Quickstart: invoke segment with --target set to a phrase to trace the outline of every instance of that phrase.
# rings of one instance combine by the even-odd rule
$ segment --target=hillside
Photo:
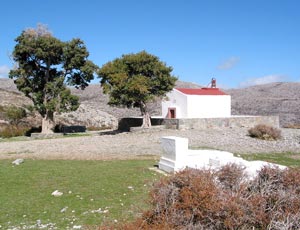
[[[292,124],[300,124],[300,83],[270,83],[272,84],[259,85],[246,88],[224,90],[232,96],[232,115],[279,115],[281,125],[284,126]],[[90,126],[115,126],[119,118],[131,116],[139,116],[141,112],[137,109],[119,108],[107,105],[108,100],[108,96],[103,94],[100,85],[91,85],[83,91],[78,89],[72,88],[72,92],[80,97],[81,106],[78,111],[62,115],[60,120],[65,122],[69,120],[71,124],[76,124],[82,120]],[[11,79],[0,79],[0,105],[14,104],[19,106],[31,103],[31,101],[18,92]],[[160,100],[149,104],[151,115],[160,115]],[[193,83],[177,81],[177,87],[195,88],[200,86]]]
[[[108,95],[103,94],[101,87],[98,85],[90,85],[84,90],[77,89],[73,88],[71,90],[74,94],[79,96],[80,98],[80,102],[83,104],[88,105],[92,107],[108,113],[114,116],[119,119],[120,118],[131,116],[140,116],[140,112],[138,108],[123,108],[113,107],[108,105]],[[162,101],[158,100],[156,101],[148,104],[149,112],[150,110],[151,115],[157,115],[157,116],[161,115],[161,102]],[[187,82],[177,81],[176,86],[179,87],[195,88],[200,87],[196,84]]]
[[[300,83],[292,82],[280,82],[274,83],[254,86],[238,89],[225,90],[232,96],[232,114],[241,115],[279,115],[280,121],[281,126],[284,126],[296,124],[300,125]]]

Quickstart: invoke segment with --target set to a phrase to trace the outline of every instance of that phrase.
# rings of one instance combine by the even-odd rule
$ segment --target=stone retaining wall
[[[258,124],[262,124],[269,125],[274,127],[279,128],[279,116],[233,116],[228,118],[202,118],[196,119],[198,118],[188,119],[164,119],[163,124],[166,128],[177,129],[199,129],[216,128],[229,127],[233,128],[240,127],[251,128]]]
[[[152,126],[162,126],[168,129],[201,129],[220,128],[224,127],[235,128],[242,127],[247,128],[251,128],[258,124],[262,124],[269,125],[276,128],[279,128],[279,116],[233,116],[226,118],[202,118],[180,119],[175,119],[155,118],[151,118],[151,122]],[[120,120],[119,125],[119,130],[126,131],[134,130],[131,127],[140,127],[142,124],[142,118],[136,117],[129,118],[124,118]]]
[[[143,121],[142,117],[130,117],[126,118],[122,118],[120,121],[119,119],[118,130],[124,131],[128,131],[135,130],[131,128],[134,127],[141,127],[143,122]],[[164,119],[162,118],[151,118],[151,122],[152,126],[161,126],[164,121]]]
[[[34,139],[39,139],[52,138],[56,138],[61,137],[65,134],[61,133],[31,133],[31,138]]]

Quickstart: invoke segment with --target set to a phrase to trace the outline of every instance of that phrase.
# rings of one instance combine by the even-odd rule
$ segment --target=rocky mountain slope
[[[300,124],[300,82],[279,82],[277,83],[273,83],[267,84],[248,87],[247,88],[226,90],[226,92],[232,96],[232,114],[241,115],[278,115],[279,117],[281,126],[298,125]]]
[[[138,108],[131,108],[129,109],[125,107],[121,108],[113,106],[113,107],[108,105],[108,95],[104,95],[100,85],[91,84],[84,90],[77,89],[73,88],[71,89],[72,93],[79,96],[81,104],[87,105],[88,106],[94,108],[112,115],[119,119],[124,117],[135,116],[140,116],[140,112]],[[156,101],[148,104],[148,108],[152,116],[158,115],[157,116],[161,115],[161,100]],[[200,86],[193,83],[177,81],[176,86],[179,87],[196,88]]]
[[[300,83],[273,83],[269,84],[254,86],[246,88],[224,90],[232,96],[232,115],[279,115],[281,126],[300,124]],[[134,116],[140,116],[140,111],[135,108],[130,109],[107,106],[108,96],[103,94],[101,87],[98,85],[91,85],[82,91],[78,89],[72,88],[72,92],[80,97],[81,106],[77,111],[70,113],[63,114],[56,119],[66,124],[77,124],[98,127],[115,127],[117,124],[117,120],[123,117]],[[27,104],[31,104],[30,100],[23,96],[16,88],[11,79],[0,79],[0,105],[7,105],[12,104],[20,106]],[[156,115],[160,115],[160,99],[148,105],[152,116]],[[193,83],[177,81],[177,87],[195,88],[200,86]]]

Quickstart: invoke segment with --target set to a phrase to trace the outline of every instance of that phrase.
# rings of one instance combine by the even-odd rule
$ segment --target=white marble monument
[[[263,167],[266,166],[277,167],[281,169],[285,169],[286,167],[281,165],[273,164],[267,162],[261,161],[247,161],[239,157],[235,157],[232,153],[223,151],[213,150],[192,150],[188,149],[188,139],[179,137],[171,136],[161,137],[161,143],[163,150],[163,154],[159,162],[159,169],[160,169],[166,172],[175,172],[186,168],[187,167],[191,168],[206,169],[217,169],[225,165],[230,163],[234,163],[243,167],[250,178],[255,177],[257,172]]]

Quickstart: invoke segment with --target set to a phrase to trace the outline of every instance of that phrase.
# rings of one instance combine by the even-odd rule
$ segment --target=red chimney
[[[211,80],[211,88],[216,88],[216,80],[217,79],[213,78]]]

